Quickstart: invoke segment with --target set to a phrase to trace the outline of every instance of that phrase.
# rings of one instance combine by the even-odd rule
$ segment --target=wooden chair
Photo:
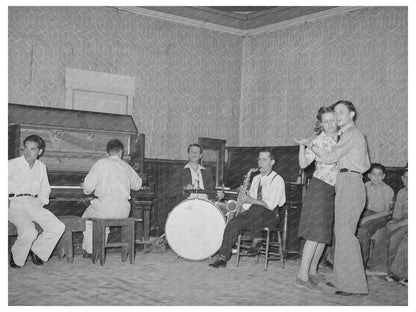
[[[96,263],[99,258],[101,266],[105,264],[106,253],[104,249],[114,247],[121,247],[121,252],[122,260],[124,263],[129,255],[130,264],[134,264],[135,252],[135,222],[142,221],[142,219],[134,218],[112,219],[88,218],[87,220],[93,221],[93,246],[92,263]],[[115,226],[121,227],[121,242],[106,243],[106,228]]]
[[[266,227],[261,230],[266,233],[266,239],[263,238],[263,244],[256,259],[256,263],[258,263],[260,255],[265,255],[264,271],[267,271],[268,265],[269,260],[280,260],[283,269],[285,265],[285,258],[281,234],[281,229]],[[277,241],[272,240],[272,236],[273,234],[277,235]]]
[[[281,262],[282,268],[284,268],[285,260],[285,255],[283,246],[282,235],[282,231],[279,217],[277,217],[269,222],[266,227],[262,228],[262,233],[264,234],[262,238],[262,245],[258,254],[257,254],[255,263],[258,263],[260,255],[265,255],[264,271],[267,271],[268,265],[269,260],[280,260]],[[237,260],[237,266],[239,266],[240,258],[246,256],[253,256],[251,255],[243,254],[242,250],[250,248],[252,241],[248,235],[243,235],[248,232],[246,231],[238,236],[237,245],[237,252],[236,256]],[[277,236],[277,241],[274,240],[275,236]]]

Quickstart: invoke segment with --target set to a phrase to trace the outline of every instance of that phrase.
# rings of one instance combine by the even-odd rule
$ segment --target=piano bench
[[[74,256],[73,251],[73,232],[78,232],[85,231],[85,219],[77,216],[69,215],[67,216],[57,216],[59,220],[65,224],[65,230],[62,236],[57,245],[58,255],[59,260],[62,260],[65,255],[68,262],[73,263]]]
[[[111,219],[89,218],[85,220],[89,220],[92,221],[93,233],[93,246],[92,263],[96,263],[99,258],[100,262],[100,266],[104,265],[106,256],[105,248],[109,247],[121,247],[122,262],[126,261],[128,255],[131,264],[134,264],[135,252],[135,222],[141,222],[143,219],[135,218]],[[106,228],[115,226],[121,227],[121,242],[106,243]]]

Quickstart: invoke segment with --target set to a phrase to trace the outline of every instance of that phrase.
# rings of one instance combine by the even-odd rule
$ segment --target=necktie
[[[197,173],[197,178],[195,182],[197,182],[195,184],[195,188],[198,189],[200,188],[200,176],[198,171]]]
[[[337,135],[337,144],[339,142],[341,137],[342,133],[341,133]]]
[[[257,191],[257,199],[262,200],[262,185],[263,184],[259,183]]]

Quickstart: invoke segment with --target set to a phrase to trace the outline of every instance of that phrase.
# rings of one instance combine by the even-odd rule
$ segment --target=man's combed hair
[[[110,152],[116,152],[116,153],[121,151],[124,152],[124,146],[122,142],[118,139],[111,139],[107,144],[107,153],[110,154]]]
[[[194,146],[194,147],[198,147],[200,149],[200,153],[201,155],[203,150],[202,148],[199,144],[193,143],[194,144],[190,144],[187,149],[188,154],[190,152],[190,148]]]
[[[40,136],[36,135],[30,135],[24,139],[23,144],[25,147],[26,142],[33,142],[37,144],[38,148],[42,150],[42,154],[40,156],[44,153],[45,149],[45,142]]]
[[[273,160],[277,161],[276,157],[275,157],[274,153],[273,153],[271,148],[264,148],[260,150],[259,153],[268,152],[270,156],[270,159]]]
[[[382,171],[383,173],[384,175],[386,171],[386,170],[385,166],[381,164],[377,163],[372,163],[370,168],[369,172],[372,172],[373,169],[378,169]]]
[[[340,100],[333,104],[332,106],[335,110],[335,106],[337,106],[339,104],[343,104],[347,107],[350,112],[354,112],[355,113],[353,119],[354,123],[355,122],[358,116],[357,110],[356,109],[352,102],[344,100]]]

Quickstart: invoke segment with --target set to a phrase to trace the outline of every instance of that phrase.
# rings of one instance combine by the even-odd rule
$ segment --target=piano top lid
[[[56,128],[83,130],[97,130],[131,134],[138,134],[137,128],[131,115],[126,115],[77,110],[57,108],[15,104],[8,103],[8,120],[9,124],[17,124]]]

